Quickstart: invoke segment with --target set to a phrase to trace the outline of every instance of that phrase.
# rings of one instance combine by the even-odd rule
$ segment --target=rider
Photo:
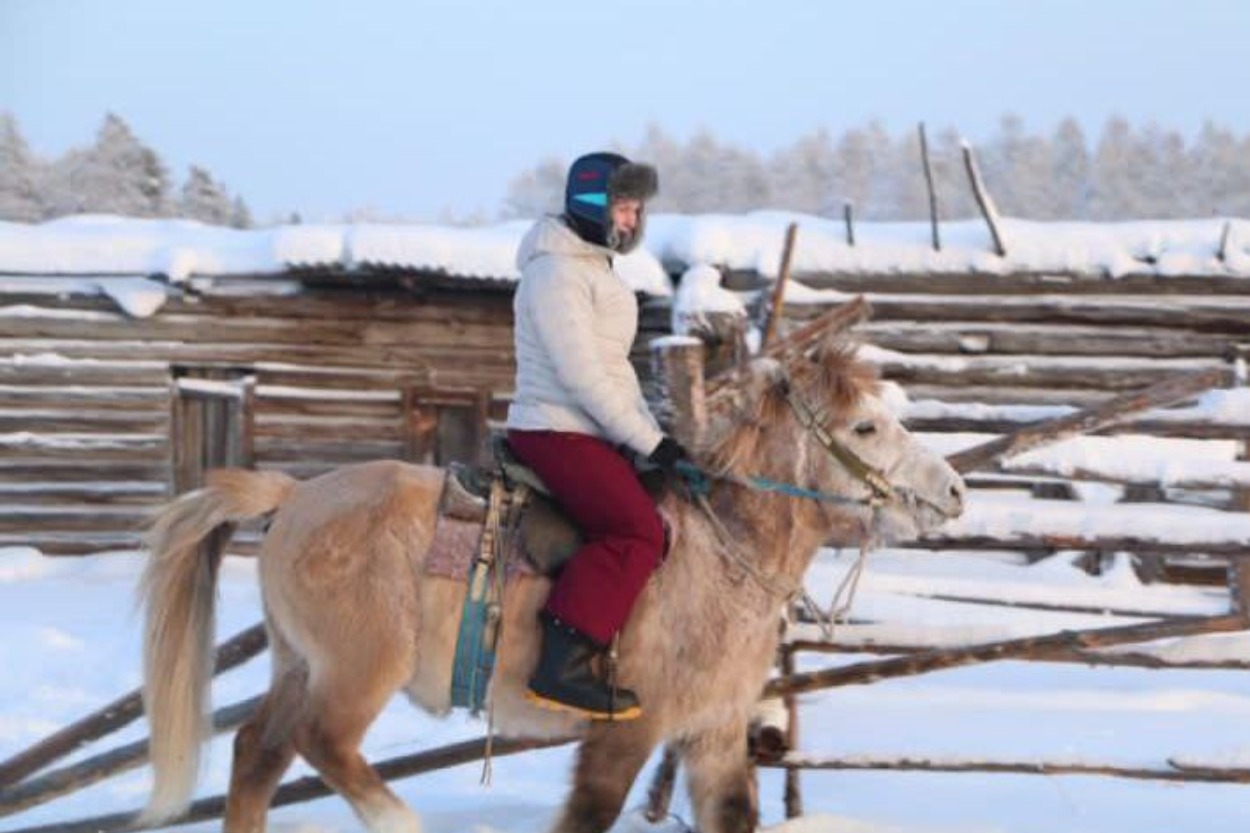
[[[517,373],[515,396],[507,414],[508,440],[515,454],[540,476],[558,503],[582,528],[586,541],[557,576],[541,616],[543,636],[542,656],[529,686],[528,698],[547,707],[574,712],[592,719],[629,719],[642,714],[636,694],[610,686],[595,673],[590,662],[610,644],[663,555],[664,531],[655,506],[622,450],[640,453],[670,473],[688,455],[679,443],[662,432],[646,404],[629,357],[638,326],[638,307],[633,291],[613,269],[613,258],[636,248],[644,231],[646,202],[657,192],[656,170],[613,153],[597,152],[577,158],[568,171],[563,215],[540,218],[523,239],[516,258],[522,275],[514,300]]]

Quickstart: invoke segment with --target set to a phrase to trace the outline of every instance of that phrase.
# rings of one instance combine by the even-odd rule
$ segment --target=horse
[[[614,823],[641,768],[660,742],[680,749],[698,829],[707,833],[754,831],[758,816],[747,742],[748,723],[776,655],[781,615],[822,543],[911,538],[962,512],[965,484],[944,459],[911,436],[891,412],[874,371],[843,345],[821,345],[793,369],[767,358],[751,362],[719,403],[698,454],[711,486],[699,501],[674,489],[658,505],[670,528],[670,550],[644,590],[619,638],[618,679],[639,695],[644,715],[629,722],[587,722],[534,706],[523,695],[540,649],[539,612],[551,583],[540,575],[516,575],[503,590],[502,628],[489,696],[495,724],[502,734],[532,737],[580,736],[571,788],[553,828],[554,833],[602,833]],[[195,784],[211,677],[215,580],[232,524],[266,515],[271,518],[257,557],[272,668],[270,688],[255,713],[236,733],[224,825],[225,833],[261,833],[273,793],[296,753],[316,769],[373,833],[418,833],[420,817],[388,787],[357,749],[365,732],[392,696],[402,690],[415,705],[437,714],[449,711],[452,664],[466,584],[424,571],[447,473],[440,468],[389,460],[344,466],[303,482],[274,471],[221,470],[161,511],[150,532],[151,554],[143,574],[145,703],[152,732],[153,788],[142,818],[150,824],[172,819],[186,808]]]

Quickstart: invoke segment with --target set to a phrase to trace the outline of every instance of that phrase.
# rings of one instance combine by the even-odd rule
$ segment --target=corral
[[[12,495],[0,541],[82,552],[131,543],[145,504],[165,498],[171,485],[190,485],[203,465],[232,461],[282,467],[305,475],[333,463],[382,455],[440,461],[468,454],[505,396],[509,380],[506,279],[465,290],[444,272],[387,268],[219,278],[185,299],[169,298],[155,318],[126,318],[106,299],[11,290],[27,278],[5,278],[7,314],[0,324],[8,359],[4,418],[8,424],[4,490]],[[1190,274],[1161,274],[1145,259],[1140,272],[1112,276],[1102,272],[936,273],[828,271],[797,265],[795,275],[808,285],[867,296],[875,315],[859,327],[886,377],[903,385],[910,424],[953,453],[1038,420],[1060,418],[1119,396],[1130,404],[1073,449],[981,460],[968,472],[976,491],[970,515],[919,548],[985,552],[985,557],[1020,566],[1069,552],[1094,573],[1131,565],[1144,580],[1218,582],[1231,589],[1228,614],[1174,618],[1148,602],[1115,610],[1098,598],[1066,601],[988,598],[953,582],[927,596],[964,605],[1029,604],[1076,614],[1098,611],[1139,620],[1168,618],[1118,635],[1130,642],[1246,626],[1244,575],[1225,566],[1250,551],[1250,522],[1245,515],[1247,412],[1244,361],[1250,294],[1241,277],[1213,244],[1209,263]],[[1243,667],[1244,662],[1202,658],[1169,663],[1153,649],[1112,657],[1095,650],[1113,635],[1052,638],[1021,637],[1012,645],[979,645],[966,634],[891,641],[888,623],[864,617],[835,629],[835,649],[921,655],[844,669],[818,684],[848,683],[1016,655],[1084,663]],[[1178,408],[1148,408],[1124,422],[1137,391],[1179,376],[1197,381]],[[815,758],[792,754],[780,762],[786,767],[939,766],[933,762]],[[190,422],[229,442],[170,443],[170,427]],[[1061,761],[988,761],[987,771],[1061,771]],[[296,292],[230,300],[229,284],[252,291],[269,280]],[[811,625],[802,627],[794,650],[829,650]],[[755,285],[757,279],[728,257],[729,286]],[[443,321],[466,333],[463,352],[436,332]],[[246,360],[230,345],[252,344],[263,333],[265,350]],[[665,329],[667,303],[649,310],[651,333]],[[1246,780],[1246,767],[1233,766],[1205,777]],[[1088,483],[1101,483],[1100,504],[1073,499],[1089,493]],[[1145,769],[1135,777],[1169,777],[1167,769]],[[810,317],[804,308],[787,305],[794,322]],[[660,251],[669,269],[681,272],[681,262]],[[1027,512],[1012,513],[1012,501],[1027,498]],[[97,323],[103,336],[75,339]],[[49,500],[64,500],[73,510],[48,508]],[[492,371],[475,376],[459,361]],[[408,331],[409,320],[432,322]],[[162,313],[182,316],[166,326]],[[107,451],[86,459],[84,449]],[[961,760],[949,768],[977,768]]]

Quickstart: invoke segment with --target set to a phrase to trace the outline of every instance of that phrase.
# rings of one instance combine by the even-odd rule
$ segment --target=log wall
[[[511,292],[494,286],[414,292],[385,288],[308,287],[273,279],[262,293],[223,280],[199,293],[175,295],[151,318],[129,318],[104,296],[12,292],[0,297],[0,545],[33,545],[48,553],[76,553],[137,546],[150,511],[183,486],[196,483],[204,466],[218,460],[200,446],[225,442],[237,423],[226,405],[211,405],[211,382],[248,374],[252,380],[246,408],[247,458],[255,465],[307,477],[341,464],[388,457],[432,463],[474,457],[492,409],[497,417],[512,387]],[[203,380],[208,386],[178,385],[176,379]]]

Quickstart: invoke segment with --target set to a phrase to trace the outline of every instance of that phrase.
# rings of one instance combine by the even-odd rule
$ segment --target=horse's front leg
[[[687,766],[687,779],[698,830],[702,833],[749,833],[755,830],[758,822],[757,793],[754,771],[747,754],[747,725],[745,721],[735,721],[729,724],[691,736],[683,746],[683,759]]]
[[[579,747],[573,785],[560,817],[551,833],[604,833],[618,817],[635,778],[648,757],[656,742],[651,722],[644,718],[620,723],[594,723]]]

